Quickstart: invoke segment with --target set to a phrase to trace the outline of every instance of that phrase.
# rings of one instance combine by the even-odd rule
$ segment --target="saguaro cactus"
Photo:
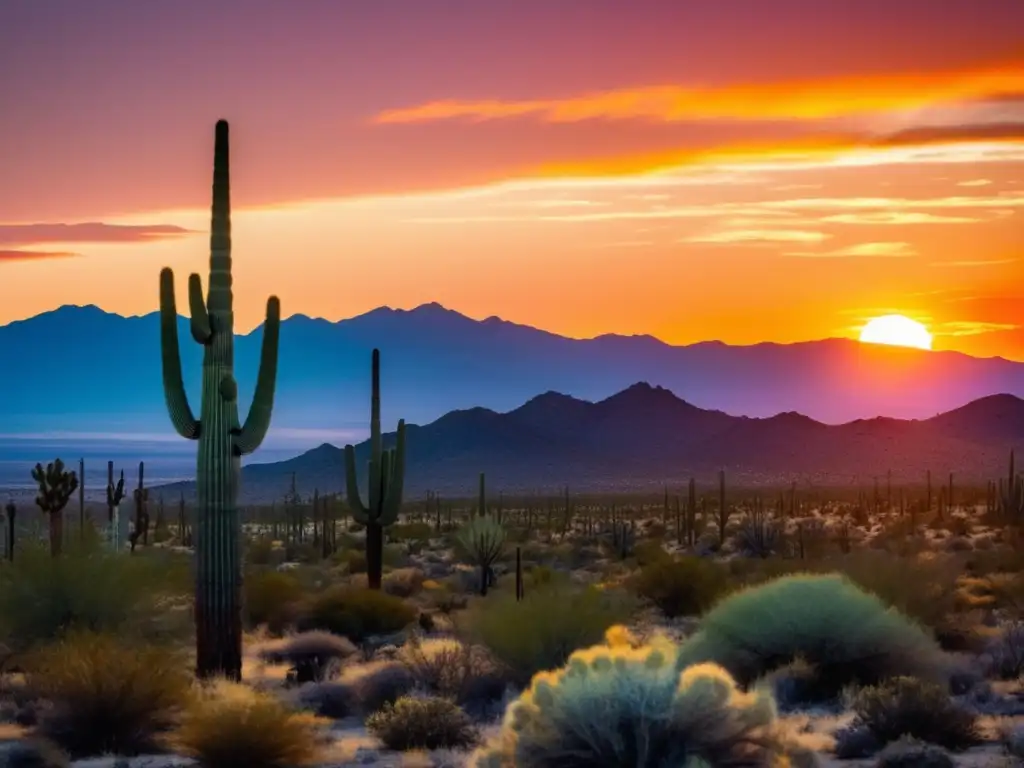
[[[35,502],[48,517],[51,555],[57,557],[61,553],[63,541],[63,511],[78,486],[78,478],[74,471],[65,471],[63,462],[59,458],[44,467],[38,462],[31,475],[38,485],[39,490]]]
[[[371,440],[371,453],[369,464],[368,504],[363,505],[360,495],[355,460],[355,449],[351,444],[345,447],[345,457],[347,500],[354,519],[366,528],[366,551],[368,586],[372,589],[381,589],[383,558],[383,528],[392,524],[397,520],[402,502],[405,460],[405,424],[403,419],[398,422],[396,448],[383,450],[380,422],[379,361],[379,350],[374,349],[372,353]]]
[[[184,387],[179,351],[173,272],[165,267],[160,273],[160,295],[162,362],[165,397],[170,419],[179,436],[197,441],[197,505],[194,523],[196,575],[195,613],[198,678],[222,675],[236,680],[241,678],[242,650],[241,614],[242,580],[241,524],[237,502],[241,457],[258,449],[270,425],[275,388],[280,324],[280,302],[274,295],[267,300],[260,367],[252,404],[243,427],[239,423],[236,382],[233,370],[233,313],[228,122],[221,120],[216,125],[208,292],[204,301],[200,275],[191,274],[188,285],[192,339],[204,347],[200,419],[195,418]]]

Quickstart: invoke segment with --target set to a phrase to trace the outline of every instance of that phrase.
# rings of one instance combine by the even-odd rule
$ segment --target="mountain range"
[[[407,427],[407,498],[422,498],[429,489],[450,497],[473,495],[478,472],[485,471],[492,492],[557,494],[565,485],[577,492],[651,491],[669,485],[680,489],[692,476],[705,487],[717,481],[718,469],[725,468],[731,485],[782,487],[794,480],[804,486],[865,486],[890,472],[893,483],[921,485],[930,470],[938,488],[952,471],[960,484],[983,483],[1004,474],[1010,449],[1024,444],[1024,400],[1007,394],[986,397],[926,420],[903,420],[881,417],[830,426],[791,411],[766,418],[753,418],[698,408],[663,388],[640,382],[602,401],[590,402],[554,392],[543,394],[504,414],[480,407],[452,412],[429,424]],[[244,504],[282,499],[294,474],[301,494],[340,492],[345,480],[341,449],[328,443],[292,459],[268,464],[251,464],[243,467],[242,496]],[[356,447],[361,479],[365,484],[369,445],[367,440]],[[170,495],[195,493],[192,482],[163,487]],[[394,445],[394,432],[384,435],[384,446]]]
[[[843,339],[736,347],[715,341],[675,347],[650,336],[607,335],[585,340],[572,339],[493,317],[478,321],[433,303],[410,310],[382,308],[337,323],[296,314],[282,323],[278,381],[271,441],[289,431],[309,436],[302,448],[328,438],[338,443],[367,435],[371,348],[381,348],[383,421],[393,426],[401,416],[410,423],[427,424],[452,411],[478,406],[498,411],[509,411],[542,392],[554,391],[585,400],[602,400],[640,380],[667,388],[701,407],[756,418],[794,411],[831,424],[872,417],[925,418],[987,395],[1006,393],[1024,396],[1024,364],[997,358],[976,358],[956,352],[933,352],[865,344]],[[94,307],[67,306],[0,327],[0,355],[5,371],[0,378],[0,435],[25,435],[59,432],[113,433],[142,432],[173,437],[165,410],[161,379],[158,313],[126,318]],[[235,359],[242,404],[248,403],[255,382],[262,329],[236,338]],[[185,381],[197,408],[202,350],[191,341],[185,318],[179,319]]]

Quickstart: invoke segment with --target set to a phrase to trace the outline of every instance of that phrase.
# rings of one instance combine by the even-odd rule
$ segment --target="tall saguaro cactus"
[[[405,461],[405,420],[399,420],[395,449],[383,450],[380,420],[380,399],[379,350],[374,349],[372,353],[371,438],[371,453],[369,464],[368,504],[364,505],[360,497],[358,478],[356,473],[355,450],[351,444],[345,447],[345,460],[347,499],[354,519],[366,528],[366,551],[368,586],[372,589],[381,589],[383,558],[383,528],[392,524],[397,520],[402,501]]]
[[[160,273],[160,302],[163,381],[168,412],[175,430],[184,438],[198,441],[197,462],[197,504],[194,526],[196,575],[195,616],[197,652],[196,676],[203,678],[220,675],[236,680],[241,678],[242,650],[241,613],[242,580],[241,523],[237,502],[241,457],[258,449],[270,425],[275,388],[280,324],[280,302],[274,295],[267,302],[259,373],[251,407],[243,426],[239,423],[236,382],[233,370],[233,313],[228,122],[221,120],[216,124],[208,292],[204,300],[200,275],[191,274],[188,283],[191,335],[204,349],[200,419],[195,418],[184,387],[179,351],[173,272],[165,267]]]

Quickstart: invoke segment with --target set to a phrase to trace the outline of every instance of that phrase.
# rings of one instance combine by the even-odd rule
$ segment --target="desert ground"
[[[247,510],[244,522],[243,681],[196,681],[190,510],[158,517],[135,538],[114,549],[104,528],[105,508],[64,514],[63,547],[55,557],[39,510],[22,506],[13,550],[0,568],[0,636],[4,644],[0,706],[0,765],[90,766],[483,765],[691,765],[697,756],[713,765],[1013,765],[1024,755],[1024,616],[1024,545],[1009,482],[984,488],[909,498],[893,489],[828,498],[789,487],[774,497],[724,485],[711,492],[640,498],[492,498],[406,503],[399,520],[385,528],[381,590],[368,588],[365,529],[350,517],[342,500],[286,498],[272,508]]]

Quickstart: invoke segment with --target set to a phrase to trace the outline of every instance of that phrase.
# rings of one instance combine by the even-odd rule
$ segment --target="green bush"
[[[934,641],[920,627],[840,575],[794,575],[740,591],[723,600],[702,619],[700,630],[685,643],[679,656],[686,665],[710,661],[725,667],[742,686],[801,657],[815,671],[818,694],[823,698],[835,697],[849,683],[870,685],[904,673],[930,679],[942,676],[941,652]]]
[[[272,633],[279,633],[295,619],[297,605],[303,597],[303,586],[297,577],[289,573],[272,570],[261,570],[248,573],[244,581],[244,605],[246,624],[250,629],[265,624]]]
[[[711,606],[727,589],[727,571],[715,562],[701,558],[688,556],[677,559],[657,559],[645,566],[628,582],[628,586],[640,597],[653,603],[668,618],[700,614]]]
[[[416,620],[416,611],[401,599],[378,590],[337,586],[328,589],[311,597],[302,609],[297,623],[300,631],[322,630],[346,637],[354,642],[360,642],[370,636],[390,634],[403,629]]]
[[[64,639],[34,654],[29,665],[29,686],[51,706],[45,710],[36,732],[58,745],[74,759],[108,754],[131,755],[154,751],[188,697],[191,683],[185,660],[165,649],[141,645],[109,635],[82,632],[66,635]]]
[[[677,671],[676,646],[664,638],[655,638],[649,646],[639,646],[620,626],[607,633],[607,644],[575,652],[562,670],[537,675],[530,688],[507,709],[501,735],[475,753],[470,762],[479,768],[501,768],[508,765],[543,768],[565,765],[612,766],[624,765],[654,768],[658,766],[784,765],[788,749],[775,727],[776,711],[770,695],[763,691],[743,694],[722,668],[708,664]]]
[[[574,651],[599,641],[609,627],[627,620],[635,608],[635,604],[621,595],[592,588],[582,590],[553,586],[528,592],[520,603],[511,595],[495,595],[480,601],[468,612],[465,628],[470,636],[489,650],[496,661],[506,667],[511,681],[521,685],[526,685],[536,672],[560,668]]]
[[[854,696],[853,709],[858,722],[869,728],[879,742],[884,744],[895,741],[905,735],[955,751],[965,749],[979,742],[979,733],[975,714],[951,701],[946,687],[908,677],[898,677],[875,686],[865,687]]]
[[[439,697],[425,697],[415,698],[407,696],[387,705],[367,718],[366,726],[370,734],[379,739],[387,748],[395,751],[449,749],[465,748],[477,744],[478,736],[468,716],[452,701]]]
[[[175,602],[185,605],[191,588],[187,561],[170,553],[144,552],[132,556],[108,551],[96,542],[70,542],[61,556],[54,559],[42,546],[19,545],[15,561],[0,564],[0,642],[17,654],[57,639],[67,631],[76,629],[134,635],[150,639],[188,630],[191,616],[188,611],[172,611]]]

